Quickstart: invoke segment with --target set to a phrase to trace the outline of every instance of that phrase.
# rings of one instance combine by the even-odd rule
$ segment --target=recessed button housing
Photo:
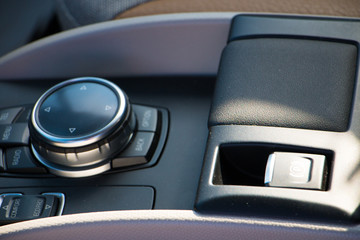
[[[283,152],[274,152],[269,156],[266,168],[265,179],[265,185],[271,187],[301,188],[306,189],[324,190],[324,178],[326,173],[325,168],[325,164],[326,160],[324,155]]]

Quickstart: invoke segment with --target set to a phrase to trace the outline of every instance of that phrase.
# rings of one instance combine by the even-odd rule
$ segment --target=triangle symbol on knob
[[[72,133],[77,129],[75,128],[69,128],[69,132]]]

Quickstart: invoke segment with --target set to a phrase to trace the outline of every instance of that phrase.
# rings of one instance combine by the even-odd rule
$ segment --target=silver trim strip
[[[266,185],[272,182],[274,169],[276,158],[275,154],[273,152],[271,155],[270,153],[267,163],[266,168],[264,181],[265,185]]]
[[[2,205],[3,201],[6,196],[21,196],[24,194],[18,193],[4,193],[6,194],[1,194],[0,197],[0,207],[2,207]]]
[[[100,166],[89,169],[78,169],[74,170],[62,169],[58,167],[54,167],[54,166],[50,164],[42,157],[38,154],[35,148],[31,144],[31,148],[33,152],[33,153],[39,162],[45,166],[49,171],[55,175],[63,177],[76,178],[87,177],[99,174],[107,171],[111,169],[111,164],[109,161]]]

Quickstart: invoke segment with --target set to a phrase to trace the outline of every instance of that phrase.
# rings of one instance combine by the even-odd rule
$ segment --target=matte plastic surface
[[[355,45],[323,41],[275,38],[261,38],[233,41],[228,44],[223,53],[209,122],[209,126],[220,125],[248,125],[273,126],[335,131],[346,131],[348,128],[356,70],[357,58],[357,49]]]
[[[231,20],[236,14],[232,13],[190,13],[188,14],[173,14],[133,18],[124,20],[107,22],[64,32],[36,42],[0,58],[0,79],[40,79],[47,80],[55,77],[68,78],[82,76],[124,77],[133,76],[201,76],[216,75],[220,58],[221,52],[225,45],[229,31]]]
[[[143,186],[139,187],[115,186],[93,186],[89,187],[84,186],[80,187],[45,187],[20,189],[18,188],[11,189],[12,192],[20,192],[24,195],[40,195],[43,193],[56,192],[65,194],[65,204],[62,215],[80,213],[119,210],[149,210],[153,208],[155,193],[153,188]],[[6,193],[10,192],[6,189],[0,189],[0,194]]]
[[[233,20],[228,41],[249,38],[255,38],[267,36],[277,37],[298,38],[308,38],[312,39],[316,38],[321,39],[331,39],[337,41],[353,41],[357,42],[360,37],[360,27],[359,25],[360,19],[347,19],[326,17],[308,16],[264,15],[251,15],[244,14],[240,15],[237,15]]]

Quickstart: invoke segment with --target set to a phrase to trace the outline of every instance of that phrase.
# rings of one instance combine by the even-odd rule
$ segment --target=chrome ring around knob
[[[29,125],[33,151],[38,160],[52,172],[57,175],[69,177],[80,177],[98,174],[99,171],[91,171],[92,168],[100,169],[105,172],[110,167],[103,167],[109,164],[110,158],[122,150],[131,139],[136,124],[136,120],[131,108],[129,101],[125,93],[118,87],[114,84],[104,79],[91,77],[84,77],[69,80],[56,85],[43,94],[37,102],[34,107]],[[87,105],[87,101],[92,102]]]

